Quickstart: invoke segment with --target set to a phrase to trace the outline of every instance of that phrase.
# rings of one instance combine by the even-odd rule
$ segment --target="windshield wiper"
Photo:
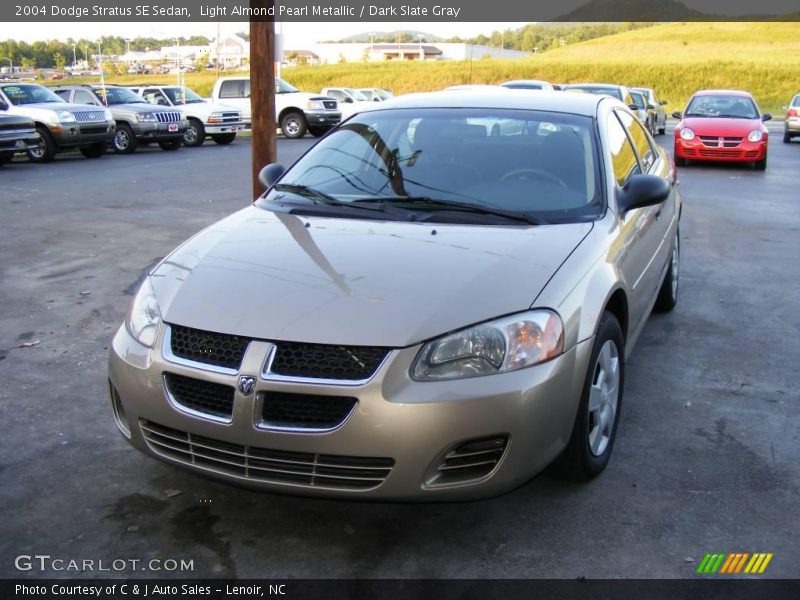
[[[351,208],[376,212],[384,212],[382,208],[373,208],[355,205],[351,202],[343,202],[326,193],[311,187],[301,184],[277,183],[271,188],[277,191],[286,191],[311,200],[316,204],[321,204],[329,206]]]
[[[528,214],[464,202],[445,199],[434,198],[426,196],[400,196],[396,197],[385,197],[365,198],[354,200],[352,204],[365,203],[375,203],[424,205],[436,209],[451,209],[495,216],[535,225],[547,224],[547,222],[537,217]]]

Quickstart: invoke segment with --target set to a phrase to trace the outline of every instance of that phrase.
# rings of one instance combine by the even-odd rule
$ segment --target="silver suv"
[[[162,149],[169,151],[179,149],[183,136],[189,126],[189,122],[180,111],[152,105],[127,88],[117,86],[79,85],[68,85],[53,88],[54,92],[66,101],[76,104],[97,106],[109,109],[116,123],[116,128],[111,144],[115,152],[121,154],[133,153],[140,143],[145,144],[157,142]]]
[[[0,101],[9,105],[8,114],[25,116],[32,119],[41,138],[38,146],[32,150],[28,150],[29,159],[34,162],[50,162],[59,151],[77,147],[86,158],[99,158],[105,153],[106,147],[114,134],[115,122],[108,109],[68,103],[44,86],[30,83],[2,83],[0,87]]]

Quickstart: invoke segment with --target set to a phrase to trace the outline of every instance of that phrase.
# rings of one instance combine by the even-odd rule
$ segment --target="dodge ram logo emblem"
[[[240,376],[238,388],[241,393],[246,396],[252,394],[255,388],[256,380],[254,377],[248,376]]]

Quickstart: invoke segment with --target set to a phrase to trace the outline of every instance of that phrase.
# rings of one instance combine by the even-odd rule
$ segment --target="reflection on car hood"
[[[722,118],[688,117],[683,120],[683,126],[692,129],[696,135],[709,135],[732,136],[746,137],[749,132],[763,127],[760,119]]]
[[[157,268],[152,279],[165,321],[206,330],[272,340],[402,347],[490,318],[527,309],[559,266],[591,230],[591,223],[530,227],[446,225],[295,216],[249,207],[205,230],[180,247]]]

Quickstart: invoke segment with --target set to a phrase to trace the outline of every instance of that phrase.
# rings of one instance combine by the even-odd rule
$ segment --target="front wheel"
[[[81,147],[80,150],[84,157],[94,159],[102,157],[106,151],[106,144],[103,142],[99,142],[85,147]]]
[[[183,140],[179,137],[168,140],[159,141],[158,144],[161,149],[167,151],[174,151],[180,148],[181,144]]]
[[[676,166],[686,166],[687,164],[687,160],[682,157],[678,156],[676,152],[674,157],[674,161]]]
[[[237,134],[235,133],[218,134],[210,136],[214,142],[220,145],[227,145],[232,143],[235,139]]]
[[[587,481],[599,475],[606,467],[613,449],[620,412],[624,383],[624,340],[620,324],[614,315],[609,312],[604,312],[599,322],[578,411],[568,445],[553,465],[556,474],[572,480]]]
[[[43,126],[37,126],[36,131],[40,137],[39,143],[34,149],[27,150],[27,154],[31,162],[42,163],[51,162],[54,158],[57,151],[57,147],[53,138],[48,129]]]
[[[136,150],[137,142],[135,135],[130,126],[126,123],[120,123],[116,129],[111,143],[115,153],[120,154],[131,154]]]
[[[202,145],[205,140],[205,130],[203,125],[198,119],[189,119],[189,126],[185,132],[183,138],[184,145],[191,147],[197,147]]]
[[[0,167],[2,167],[6,163],[11,161],[13,157],[13,153],[4,153],[0,154]]]
[[[670,259],[670,263],[655,304],[655,310],[659,312],[670,312],[677,304],[679,278],[680,270],[680,235],[677,231]]]
[[[763,171],[765,171],[767,166],[767,156],[765,155],[763,159],[754,162],[754,166],[756,170]]]
[[[328,126],[309,126],[308,129],[309,132],[313,137],[318,138],[323,136],[332,128]]]
[[[290,112],[283,116],[280,122],[280,127],[285,137],[292,139],[302,138],[305,134],[307,130],[307,124],[303,114],[296,112]]]
[[[787,144],[791,142],[791,136],[788,131],[789,130],[785,130],[783,136],[783,143]]]

